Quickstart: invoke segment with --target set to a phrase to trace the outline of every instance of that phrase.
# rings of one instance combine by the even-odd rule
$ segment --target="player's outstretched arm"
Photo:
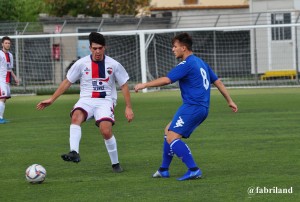
[[[72,85],[72,83],[66,79],[60,84],[60,85],[51,97],[51,98],[44,100],[38,103],[36,107],[38,110],[42,110],[50,105],[61,95]]]
[[[171,83],[171,80],[167,77],[161,77],[159,78],[146,83],[140,83],[136,84],[134,88],[135,92],[139,92],[137,91],[141,90],[145,88],[152,87],[157,87],[167,85]]]
[[[11,74],[13,78],[16,83],[16,85],[20,85],[20,81],[17,76],[16,76],[12,70],[11,69]]]
[[[236,112],[238,111],[238,107],[237,106],[233,101],[222,81],[219,79],[215,81],[214,84],[218,89],[223,96],[226,100],[228,104],[228,106],[233,110],[231,111]]]
[[[129,88],[127,83],[125,83],[125,84],[121,86],[122,93],[125,101],[126,106],[125,109],[125,116],[129,123],[130,122],[133,120],[134,116],[134,115],[131,104],[130,93]]]

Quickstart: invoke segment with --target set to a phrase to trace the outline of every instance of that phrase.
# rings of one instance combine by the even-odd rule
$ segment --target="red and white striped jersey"
[[[0,53],[0,82],[10,83],[11,79],[10,73],[13,68],[13,57],[12,53],[8,52],[6,53],[1,50]]]
[[[80,97],[100,98],[111,99],[116,105],[117,96],[116,81],[120,87],[127,82],[129,78],[128,74],[123,66],[118,62],[112,58],[105,55],[103,61],[93,61],[90,54],[78,60],[74,63],[70,69],[67,74],[67,78],[71,83],[75,83],[76,81],[80,79]]]

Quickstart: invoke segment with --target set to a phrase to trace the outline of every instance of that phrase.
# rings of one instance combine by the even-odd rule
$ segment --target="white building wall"
[[[248,9],[235,9],[235,14],[233,14],[231,9],[210,9],[206,10],[191,10],[187,11],[183,10],[175,11],[168,11],[171,12],[173,17],[172,28],[184,28],[207,27],[213,27],[218,26],[218,27],[235,25],[234,26],[242,25],[240,26],[245,25],[245,21],[241,21],[239,17],[240,16],[246,16],[242,14],[248,13]]]
[[[300,0],[295,0],[294,3],[294,7],[296,10],[300,10]]]
[[[192,5],[199,6],[215,6],[234,5],[248,5],[248,0],[198,0],[198,4],[194,4]],[[172,7],[181,6],[185,6],[184,1],[185,0],[151,0],[150,4],[151,6],[160,7]]]
[[[300,1],[298,0],[249,0],[253,2],[252,3],[252,5],[250,1],[250,5],[253,6],[252,11],[253,12],[264,12],[278,10],[295,9],[294,4],[295,1]]]
[[[296,69],[295,40],[293,39],[294,35],[292,35],[292,40],[272,40],[272,27],[267,29],[256,29],[256,38],[257,60],[257,72],[262,73],[273,70],[285,70]],[[299,6],[300,0],[250,0],[250,9],[252,13],[266,12],[291,11],[296,11],[295,5]],[[263,16],[268,24],[271,24],[271,14]],[[252,64],[252,72],[254,73],[255,68],[255,64]],[[254,35],[253,37],[254,32],[252,32],[251,39],[253,44]],[[292,14],[292,24],[294,19],[294,17]]]

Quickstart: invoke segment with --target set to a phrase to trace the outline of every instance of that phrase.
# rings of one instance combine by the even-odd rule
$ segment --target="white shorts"
[[[108,121],[112,122],[113,125],[115,121],[114,116],[114,106],[113,101],[107,99],[91,98],[80,98],[76,104],[74,106],[72,111],[71,112],[71,117],[75,110],[79,110],[83,111],[86,117],[86,121],[94,117],[97,127],[101,121]]]
[[[6,83],[2,83],[1,81],[0,86],[0,94],[1,92],[0,97],[0,99],[5,99],[3,98],[7,99],[11,98],[10,89],[10,85]]]

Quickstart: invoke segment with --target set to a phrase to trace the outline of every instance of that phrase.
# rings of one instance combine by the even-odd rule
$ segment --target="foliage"
[[[29,22],[33,22],[37,21],[38,17],[38,14],[42,12],[44,9],[44,1],[42,0],[11,0],[7,1],[0,1],[0,20],[3,21],[8,21]]]
[[[136,15],[136,8],[141,7],[148,6],[151,0],[44,0],[45,4],[46,4],[47,10],[50,15],[61,17],[67,15],[72,16],[76,16],[79,14],[84,14],[87,16],[100,17],[104,14],[109,14],[113,15],[117,14],[126,15]]]
[[[43,12],[44,8],[44,4],[43,0],[15,0],[15,8],[17,13],[16,17],[18,21],[23,22],[34,22],[38,20],[38,14]]]
[[[15,17],[16,13],[14,9],[14,0],[10,0],[12,1],[0,1],[0,20],[2,21],[6,20],[4,21],[14,20],[14,15]]]
[[[86,11],[87,13],[88,7],[88,0],[44,0],[44,1],[46,5],[46,9],[49,14],[49,15],[61,17],[65,15],[75,16],[78,14],[85,14]]]
[[[0,0],[0,21],[7,21],[30,22],[36,22],[38,19],[38,13],[47,13],[52,16],[60,17],[65,16],[76,16],[79,14],[83,14],[87,16],[100,17],[104,14],[108,14],[113,15],[117,14],[126,15],[135,15],[137,12],[137,8],[142,7],[149,6],[151,0],[6,0],[8,1]]]
[[[148,6],[149,4],[149,0],[104,0],[91,0],[93,3],[91,8],[94,13],[98,11],[102,11],[102,14],[107,13],[107,14],[111,14],[112,16],[116,14],[127,15],[132,15],[136,14],[136,7],[137,9],[140,5],[141,7]]]

